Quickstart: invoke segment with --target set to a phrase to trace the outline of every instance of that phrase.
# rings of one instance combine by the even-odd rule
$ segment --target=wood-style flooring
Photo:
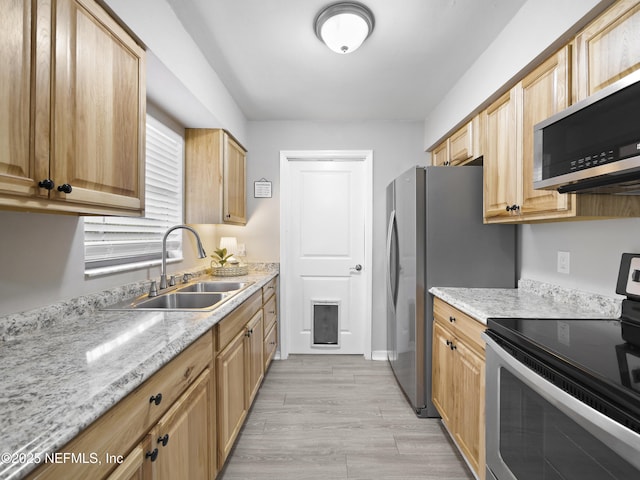
[[[218,478],[224,480],[254,479],[303,480],[308,479],[329,480],[336,479],[371,480],[375,479],[414,480],[471,480],[473,476],[444,431],[439,419],[423,419],[417,418],[397,385],[387,362],[365,360],[360,356],[328,355],[296,355],[282,361],[273,361],[233,451]]]

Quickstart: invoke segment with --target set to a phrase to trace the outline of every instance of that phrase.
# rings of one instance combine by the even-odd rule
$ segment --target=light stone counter
[[[40,459],[60,448],[153,374],[274,277],[278,270],[251,273],[247,276],[218,278],[226,280],[252,281],[256,282],[212,312],[110,311],[93,310],[87,306],[87,300],[76,300],[65,306],[55,306],[53,315],[50,310],[13,315],[0,319],[0,366],[0,454],[24,454],[25,459]],[[3,456],[0,460],[0,479],[19,479],[37,466],[32,463],[7,463]],[[112,293],[107,293],[109,301],[97,300],[104,306],[126,298]],[[123,289],[124,294],[131,293],[132,289]]]
[[[564,289],[557,286],[525,279],[520,281],[517,289],[483,288],[432,287],[429,292],[486,325],[487,319],[493,317],[512,318],[618,318],[621,313],[621,299],[568,289]]]

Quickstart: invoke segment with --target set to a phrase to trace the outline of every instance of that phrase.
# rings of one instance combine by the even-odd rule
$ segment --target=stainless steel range
[[[595,480],[640,478],[640,254],[623,254],[616,293],[628,296],[623,302],[623,316],[619,319],[563,320],[557,319],[489,319],[486,334],[486,424],[487,478],[493,480]]]

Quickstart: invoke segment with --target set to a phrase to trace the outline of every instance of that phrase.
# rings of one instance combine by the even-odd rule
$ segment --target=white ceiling
[[[375,31],[358,51],[348,55],[339,55],[332,52],[316,38],[313,28],[314,17],[332,0],[167,0],[230,92],[248,120],[317,120],[340,121],[365,120],[423,120],[442,97],[487,47],[523,4],[526,0],[361,0],[374,12]]]

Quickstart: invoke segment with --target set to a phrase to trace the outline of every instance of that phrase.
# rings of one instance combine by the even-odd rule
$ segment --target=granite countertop
[[[498,288],[470,288],[448,287],[432,287],[429,292],[486,325],[487,319],[492,317],[513,318],[619,318],[621,313],[621,299],[580,291],[561,288],[553,285],[527,280],[521,280],[517,288],[510,289]]]
[[[59,449],[203,334],[275,276],[277,271],[251,273],[241,277],[227,277],[223,279],[256,282],[211,312],[115,311],[91,310],[80,314],[75,313],[44,326],[16,334],[19,328],[12,324],[12,335],[5,334],[0,345],[0,363],[2,370],[0,377],[0,454],[25,454],[26,459],[40,458]],[[26,462],[10,463],[3,456],[0,460],[0,479],[19,479],[37,466]]]

